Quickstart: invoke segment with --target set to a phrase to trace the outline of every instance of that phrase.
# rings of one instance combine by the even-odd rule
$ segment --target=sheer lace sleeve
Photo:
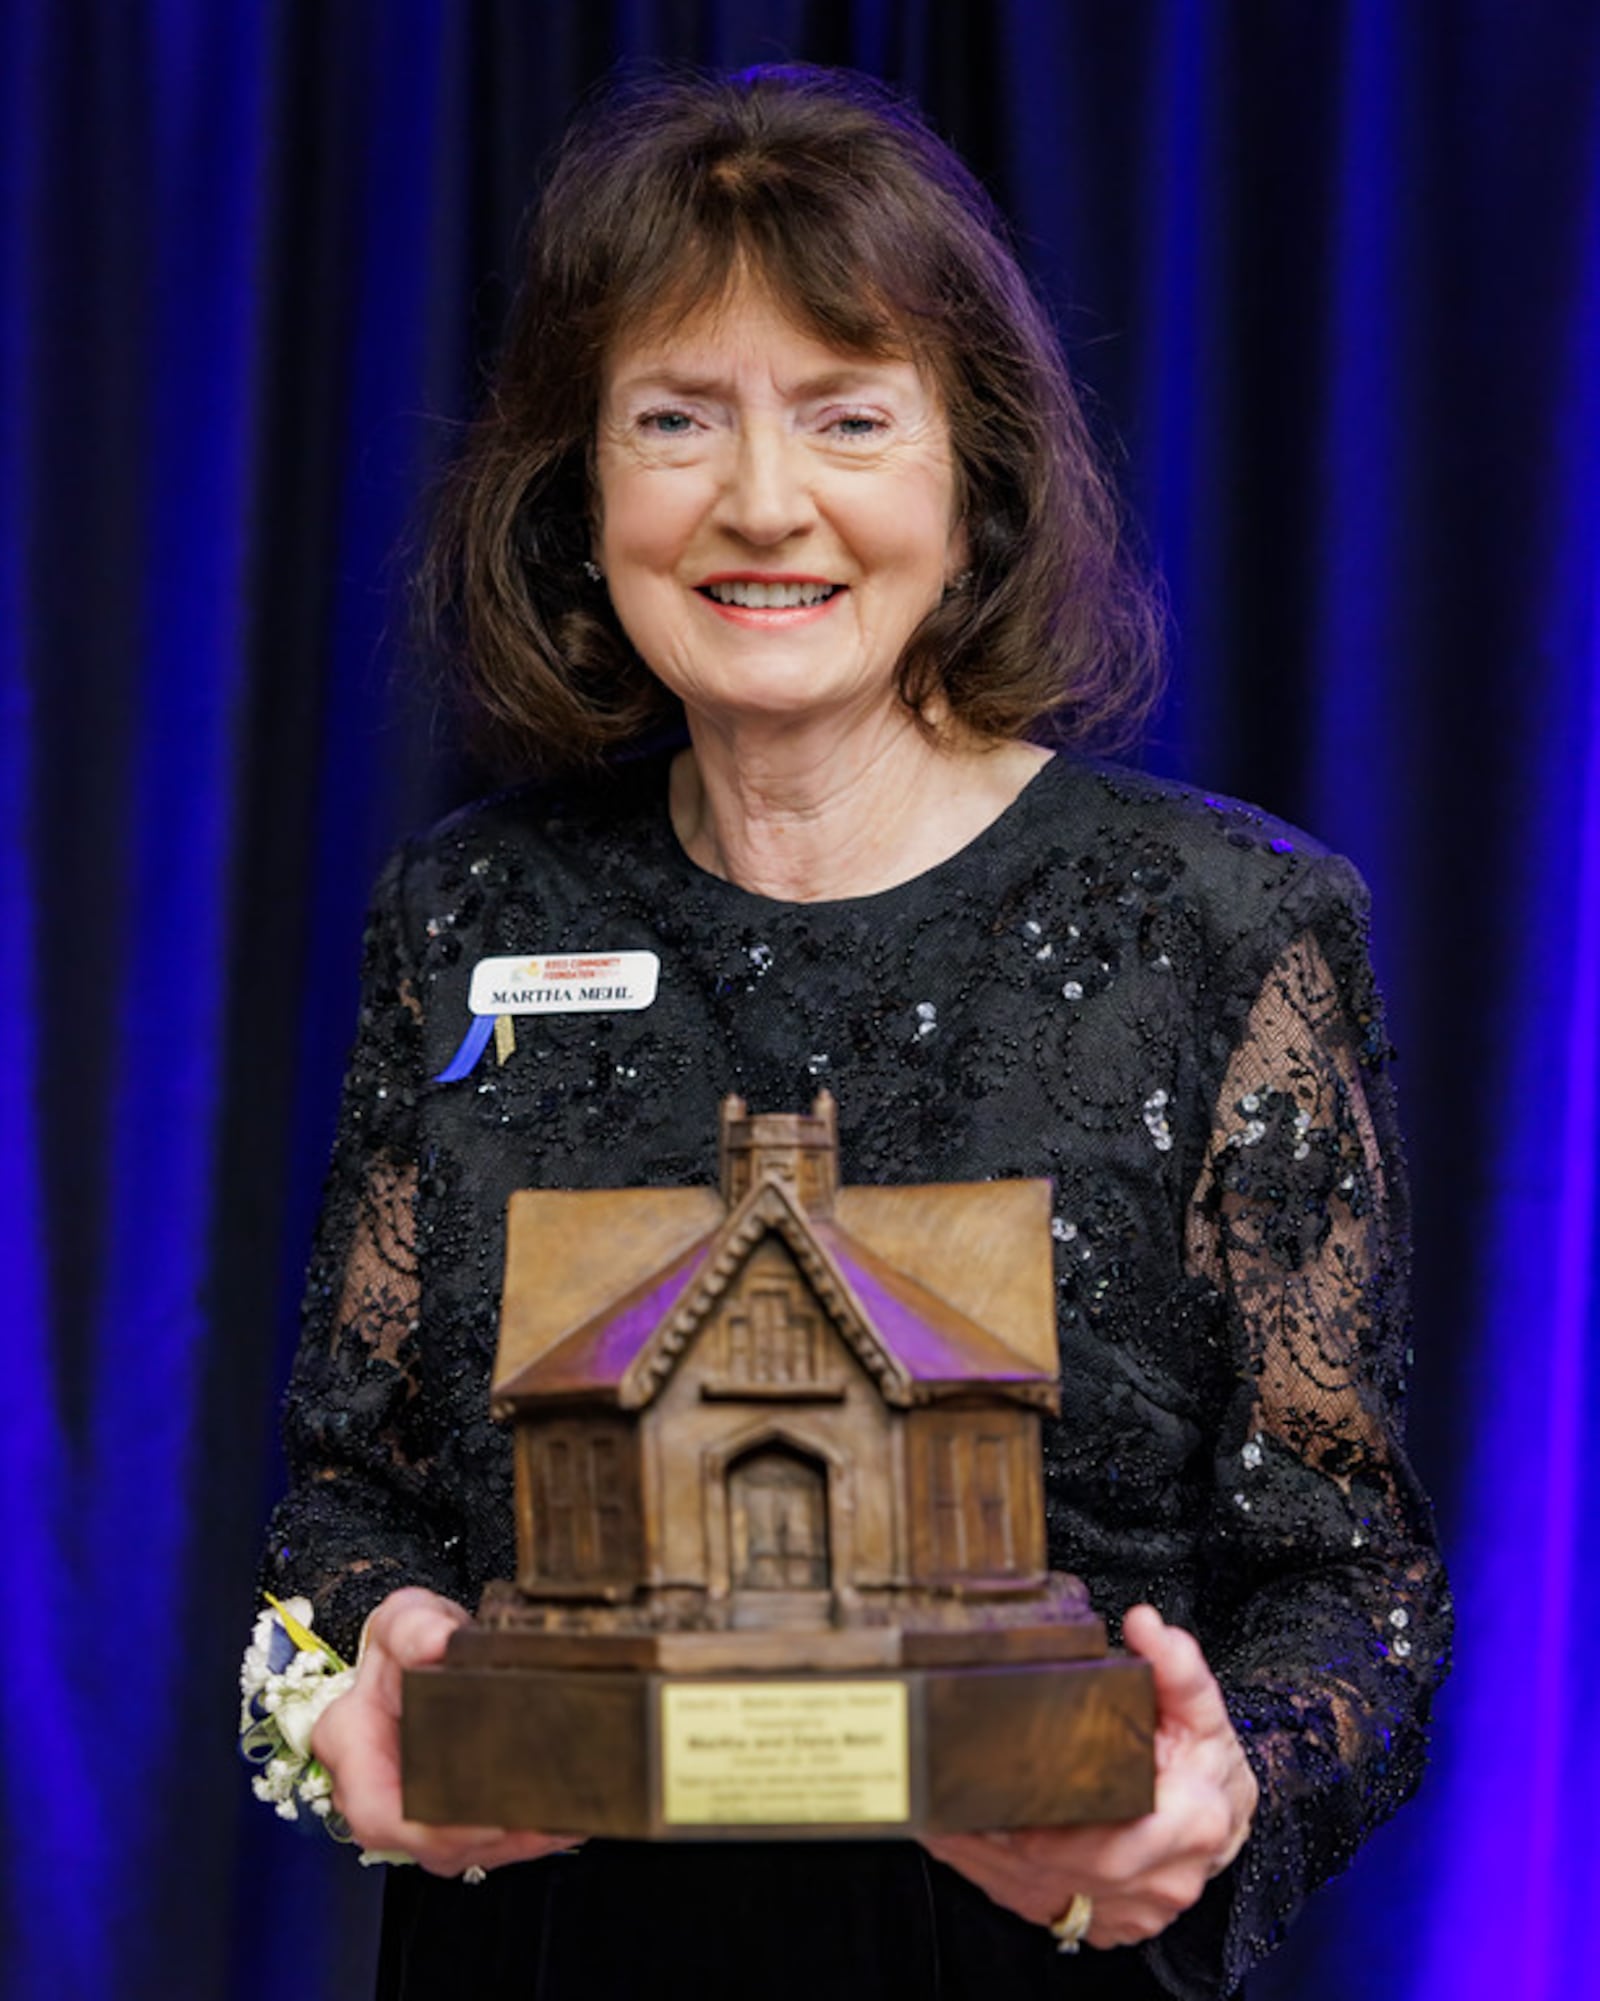
[[[1324,939],[1309,929],[1286,945],[1262,984],[1226,1068],[1187,1222],[1189,1270],[1217,1287],[1228,1304],[1238,1390],[1214,1460],[1203,1622],[1233,1719],[1262,1786],[1258,1820],[1241,1858],[1155,1950],[1171,1983],[1180,1993],[1225,1994],[1276,1941],[1306,1893],[1346,1864],[1365,1835],[1412,1792],[1421,1774],[1429,1696],[1446,1669],[1449,1609],[1428,1512],[1400,1444],[1406,1333],[1406,1193],[1384,1067],[1385,1051],[1356,914],[1346,908]]]
[[[437,1444],[430,1435],[428,1399],[419,1392],[420,1285],[417,1249],[417,1097],[421,1076],[421,1021],[399,912],[399,862],[381,880],[366,927],[360,1017],[302,1310],[302,1335],[285,1402],[284,1431],[291,1485],[269,1524],[262,1582],[276,1594],[304,1593],[316,1607],[318,1628],[347,1658],[367,1614],[392,1588],[417,1582],[459,1598],[463,1588],[447,1553],[453,1541],[428,1480]]]

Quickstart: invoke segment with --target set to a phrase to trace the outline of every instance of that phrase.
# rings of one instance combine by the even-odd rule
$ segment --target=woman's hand
[[[966,1876],[997,1903],[1040,1925],[1059,1918],[1079,1892],[1094,1900],[1086,1943],[1101,1948],[1132,1944],[1153,1937],[1198,1900],[1208,1880],[1232,1862],[1248,1834],[1259,1790],[1224,1707],[1221,1693],[1193,1636],[1166,1623],[1151,1606],[1130,1609],[1123,1625],[1127,1646],[1152,1664],[1157,1709],[1155,1811],[1135,1822],[926,1837],[924,1844],[934,1855]]]
[[[440,1660],[453,1630],[469,1618],[460,1606],[430,1591],[412,1587],[393,1592],[370,1617],[354,1686],[324,1711],[313,1732],[310,1749],[331,1774],[334,1804],[362,1848],[407,1854],[432,1873],[448,1876],[541,1856],[576,1845],[577,1838],[494,1828],[433,1826],[405,1819],[401,1801],[399,1722],[403,1671]]]

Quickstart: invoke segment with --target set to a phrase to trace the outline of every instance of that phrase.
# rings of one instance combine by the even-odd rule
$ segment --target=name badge
[[[469,1007],[475,1016],[628,1011],[646,1009],[656,998],[660,961],[655,953],[641,950],[611,953],[485,958],[474,966],[469,993]]]
[[[654,952],[642,951],[499,957],[480,959],[474,967],[469,990],[469,1007],[474,1019],[450,1063],[433,1080],[444,1085],[469,1077],[493,1037],[498,1063],[505,1064],[515,1052],[514,1016],[645,1010],[656,1000],[660,961]]]

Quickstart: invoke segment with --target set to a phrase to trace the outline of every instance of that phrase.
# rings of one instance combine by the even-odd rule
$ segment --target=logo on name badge
[[[655,1000],[659,976],[659,956],[649,951],[496,957],[479,960],[472,971],[468,1005],[475,1016],[491,1016],[623,1011],[646,1009]]]

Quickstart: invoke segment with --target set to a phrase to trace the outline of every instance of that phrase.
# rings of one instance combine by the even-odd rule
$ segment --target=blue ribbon
[[[441,1083],[451,1083],[467,1077],[477,1064],[493,1033],[496,1017],[491,1014],[473,1016],[472,1023],[448,1066],[432,1080]]]

